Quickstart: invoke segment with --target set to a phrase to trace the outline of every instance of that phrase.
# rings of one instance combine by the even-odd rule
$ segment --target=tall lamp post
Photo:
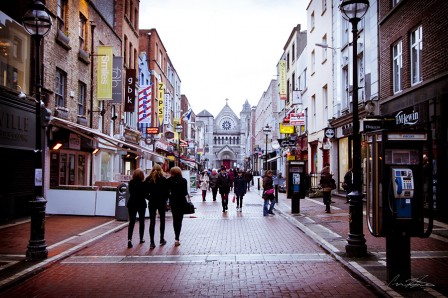
[[[181,162],[180,161],[180,157],[181,151],[180,142],[181,134],[183,130],[183,128],[182,123],[181,125],[180,123],[176,125],[176,131],[178,134],[178,166],[180,167]]]
[[[353,159],[352,163],[353,173],[353,191],[347,195],[350,199],[349,214],[350,218],[349,225],[349,232],[347,240],[346,251],[348,257],[362,257],[367,255],[367,248],[363,232],[363,203],[362,180],[361,157],[361,145],[360,124],[358,110],[358,74],[357,51],[358,24],[366,13],[369,7],[369,0],[342,0],[339,7],[343,17],[352,24],[353,42],[353,59],[352,63],[353,67],[353,91],[352,95],[353,109],[352,115],[353,127],[353,133],[352,137],[353,145]]]
[[[42,130],[41,111],[44,107],[41,97],[41,91],[42,85],[40,71],[40,46],[42,38],[50,32],[52,27],[52,19],[48,12],[44,4],[39,1],[34,1],[30,10],[28,10],[22,19],[23,25],[26,31],[30,34],[34,41],[35,49],[35,72],[34,76],[35,80],[34,84],[36,97],[35,110],[36,115],[35,142],[35,174],[34,179],[35,199],[30,201],[31,219],[31,229],[30,238],[26,253],[27,258],[31,260],[38,260],[47,258],[48,252],[45,237],[45,218],[46,202],[43,192],[43,177]]]
[[[264,171],[268,170],[267,169],[267,159],[268,161],[267,150],[268,138],[269,134],[271,131],[271,130],[267,123],[266,125],[263,129],[263,131],[266,135],[266,142],[265,146],[266,144],[265,151],[265,160]]]

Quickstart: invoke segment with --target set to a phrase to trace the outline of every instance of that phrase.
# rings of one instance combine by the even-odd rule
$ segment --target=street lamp
[[[183,130],[182,123],[181,125],[180,123],[176,125],[176,131],[178,134],[178,165],[180,168],[180,155],[181,151],[180,142],[181,134]]]
[[[352,63],[353,67],[353,91],[352,95],[353,109],[352,113],[353,129],[352,141],[353,143],[353,159],[352,163],[353,173],[353,191],[347,195],[350,199],[349,214],[349,232],[347,240],[346,251],[348,257],[364,257],[367,253],[367,249],[363,232],[363,204],[362,181],[361,156],[361,138],[359,130],[360,126],[358,111],[358,74],[357,51],[358,23],[365,15],[369,7],[369,0],[342,0],[339,7],[343,17],[352,24],[353,42],[353,59]]]
[[[266,135],[266,139],[265,156],[265,164],[264,169],[266,172],[267,168],[267,161],[268,157],[267,154],[267,150],[268,138],[269,134],[271,131],[271,130],[267,123],[266,125],[263,129],[263,131]]]
[[[35,82],[36,96],[35,111],[36,115],[35,142],[35,174],[34,179],[35,199],[30,201],[31,219],[31,229],[30,238],[26,253],[27,258],[31,260],[38,260],[47,258],[48,252],[45,237],[45,219],[46,201],[43,194],[43,177],[42,130],[41,111],[44,107],[41,97],[41,93],[42,85],[40,71],[40,46],[42,38],[50,32],[52,27],[52,17],[48,14],[46,6],[39,1],[34,1],[30,10],[28,10],[22,19],[23,25],[26,31],[30,34],[34,41],[35,49]]]

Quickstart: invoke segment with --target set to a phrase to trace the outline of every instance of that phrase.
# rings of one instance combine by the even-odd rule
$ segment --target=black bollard
[[[278,205],[278,184],[276,184],[275,187],[275,200]]]
[[[300,213],[300,196],[299,192],[293,192],[292,197],[291,213],[293,214],[297,214]]]

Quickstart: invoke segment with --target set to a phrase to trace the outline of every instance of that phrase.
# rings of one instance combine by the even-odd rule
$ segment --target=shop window
[[[59,185],[87,185],[87,159],[88,154],[83,152],[69,151],[61,151],[59,155],[59,159],[52,159],[51,162],[58,162],[58,177]],[[54,166],[51,167],[53,170]]]

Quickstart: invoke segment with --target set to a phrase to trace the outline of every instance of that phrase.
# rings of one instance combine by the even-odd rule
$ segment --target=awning
[[[277,156],[272,158],[271,158],[267,160],[267,162],[271,162],[276,160],[280,158],[281,158],[281,156]]]
[[[124,150],[131,152],[138,155],[143,153],[144,154],[149,154],[148,159],[157,162],[163,163],[165,157],[154,152],[145,147],[120,140],[100,132],[94,129],[63,119],[56,117],[52,117],[50,124],[54,126],[63,128],[69,130],[78,134],[82,136],[107,146],[111,146],[117,149]]]

